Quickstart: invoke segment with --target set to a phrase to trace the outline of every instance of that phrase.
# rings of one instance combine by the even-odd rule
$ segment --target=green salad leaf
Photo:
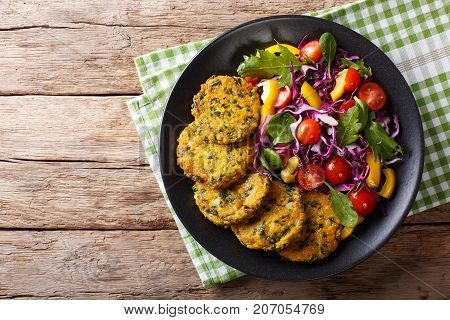
[[[289,143],[293,141],[294,137],[290,129],[290,125],[296,121],[296,120],[291,114],[286,112],[282,112],[275,115],[269,120],[267,127],[268,133],[271,138],[274,145],[281,143]]]
[[[278,75],[280,76],[279,85],[281,87],[287,85],[291,86],[292,82],[292,75],[290,71],[290,65],[292,64],[294,71],[298,71],[303,63],[299,61],[297,57],[286,48],[282,46],[279,46],[280,54],[271,53],[265,50],[257,50],[256,55],[244,56],[244,60],[238,67],[237,72],[242,77],[250,76],[251,77],[258,77],[261,79],[266,79]]]
[[[279,170],[283,169],[284,165],[283,162],[277,152],[269,148],[264,148],[263,150],[263,154],[266,161],[270,168],[274,170]]]
[[[330,79],[331,77],[331,64],[335,56],[337,45],[336,41],[334,37],[331,33],[327,32],[323,33],[319,39],[319,44],[324,58],[327,62],[328,68],[328,75]]]
[[[352,143],[358,139],[358,133],[362,131],[366,124],[368,119],[368,111],[367,106],[365,102],[355,97],[356,104],[352,107],[344,114],[342,114],[338,123],[337,130],[337,141],[340,146],[344,146]]]
[[[393,139],[388,136],[385,131],[378,122],[375,121],[376,117],[374,112],[371,112],[367,123],[363,131],[366,139],[375,156],[380,156],[382,160],[389,160],[395,157],[399,153],[403,153],[401,146]]]
[[[368,110],[366,102],[356,97],[354,97],[354,99],[356,103],[354,107],[358,108],[359,116],[358,115],[358,120],[361,124],[361,128],[363,129],[366,125],[368,118]]]
[[[346,227],[350,227],[352,228],[356,226],[358,221],[358,215],[354,209],[352,204],[349,198],[344,194],[336,190],[330,185],[325,181],[324,182],[330,190],[331,192],[330,202],[333,210],[339,218],[342,224]]]
[[[361,77],[365,76],[366,74],[370,76],[372,75],[371,67],[365,67],[363,59],[358,60],[354,60],[352,61],[345,58],[341,58],[340,61],[340,67],[342,68],[347,67],[351,67],[357,70],[359,73]]]

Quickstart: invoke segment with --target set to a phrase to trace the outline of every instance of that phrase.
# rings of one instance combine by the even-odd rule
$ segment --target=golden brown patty
[[[200,134],[207,138],[209,142],[224,144],[234,143],[242,140],[257,128],[261,109],[260,99],[256,87],[246,82],[243,78],[227,76],[213,76],[201,85],[201,89],[194,97],[193,101],[192,112],[198,125]]]
[[[281,256],[293,261],[309,262],[322,259],[326,257],[336,249],[340,241],[340,234],[343,227],[340,223],[339,219],[334,212],[331,207],[329,196],[319,192],[309,192],[302,195],[302,200],[305,205],[306,219],[302,232],[301,238],[291,244],[283,250],[279,252]]]
[[[195,200],[200,210],[204,215],[208,219],[217,225],[224,226],[241,222],[247,220],[252,216],[260,206],[264,198],[269,190],[270,182],[268,178],[257,173],[252,173],[245,180],[229,188],[224,188],[216,189],[211,187],[206,184],[198,182],[193,187]]]
[[[232,230],[243,245],[251,249],[276,250],[282,249],[290,243],[298,238],[304,221],[304,211],[299,190],[296,188],[283,183],[279,181],[272,181],[269,192],[264,200],[262,205],[257,211],[254,217],[245,224],[232,225]]]
[[[198,129],[194,121],[184,129],[178,138],[177,155],[177,162],[184,171],[187,176],[194,180],[203,182],[215,188],[226,187],[235,182],[239,181],[245,174],[247,170],[247,166],[252,162],[254,155],[254,149],[252,140],[242,145],[225,145],[205,143],[204,138],[198,134]]]

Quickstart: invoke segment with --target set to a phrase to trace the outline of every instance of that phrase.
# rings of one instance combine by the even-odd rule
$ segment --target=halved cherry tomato
[[[350,93],[356,90],[361,82],[361,78],[357,70],[353,68],[349,68],[349,69],[346,75],[345,80],[344,90],[346,93]]]
[[[338,111],[341,111],[340,116],[345,113],[352,107],[356,104],[355,100],[353,99],[352,99],[345,102],[339,107]]]
[[[364,217],[373,212],[376,207],[377,201],[377,197],[376,192],[364,186],[360,189],[354,192],[349,193],[348,197],[351,201],[355,210],[358,214],[360,216]]]
[[[260,80],[259,78],[255,76],[256,77],[251,78],[250,76],[246,76],[245,79],[247,82],[253,85],[256,85]]]
[[[300,60],[303,61],[303,57],[304,55],[308,56],[308,58],[315,62],[319,61],[321,59],[322,55],[322,51],[320,47],[319,42],[318,40],[312,40],[304,45],[300,50],[301,54]]]
[[[368,109],[375,111],[381,109],[385,105],[387,98],[386,94],[383,88],[374,82],[367,82],[362,84],[358,92],[357,96],[359,98],[367,103]]]
[[[331,184],[338,184],[346,182],[350,178],[351,174],[351,168],[348,162],[343,158],[336,155],[327,160],[325,164],[325,168],[326,180]]]
[[[322,185],[325,177],[325,172],[321,166],[312,163],[308,163],[307,165],[299,169],[297,173],[297,180],[301,187],[305,190],[312,190]]]
[[[292,95],[292,93],[290,87],[287,85],[280,89],[278,97],[276,101],[273,106],[274,106],[274,108],[280,109],[284,107],[290,102]]]
[[[315,120],[313,119],[305,119],[298,125],[297,130],[297,137],[300,142],[307,145],[311,145],[316,143],[319,141],[321,133],[321,127],[319,123]]]

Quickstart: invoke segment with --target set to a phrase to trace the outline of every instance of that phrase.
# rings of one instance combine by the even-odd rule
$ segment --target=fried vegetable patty
[[[248,141],[248,143],[239,145],[234,144],[225,145],[206,143],[203,136],[198,134],[199,130],[195,122],[193,122],[184,129],[178,138],[177,155],[177,162],[184,171],[187,176],[195,181],[200,181],[215,188],[226,187],[235,182],[239,181],[246,173],[248,165],[252,162],[254,155],[253,141]]]
[[[268,178],[256,173],[252,173],[245,180],[229,188],[224,188],[216,189],[211,187],[206,184],[198,182],[193,186],[195,201],[203,215],[215,224],[221,226],[226,226],[248,220],[256,211],[260,206],[270,187],[270,182]]]
[[[194,97],[193,101],[192,112],[198,124],[200,134],[207,138],[211,142],[223,144],[235,143],[242,140],[257,128],[261,108],[260,99],[256,87],[246,82],[243,78],[227,76],[212,76],[202,85],[200,90]]]
[[[292,243],[283,250],[279,252],[280,255],[292,261],[309,262],[325,258],[336,249],[340,241],[340,234],[343,227],[340,223],[339,219],[334,212],[331,207],[329,196],[319,192],[308,192],[302,196],[302,200],[305,206],[306,218],[304,226],[302,230],[302,235],[300,239]]]
[[[243,245],[251,249],[276,250],[282,249],[300,236],[300,232],[304,221],[304,210],[299,190],[296,188],[278,181],[272,181],[269,192],[264,200],[262,205],[257,211],[254,217],[245,224],[231,225],[232,230]]]

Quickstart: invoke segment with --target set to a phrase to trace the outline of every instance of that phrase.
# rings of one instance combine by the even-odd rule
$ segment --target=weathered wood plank
[[[133,94],[141,92],[132,61],[133,57],[157,49],[217,35],[232,27],[249,20],[275,14],[297,14],[351,1],[352,0],[324,1],[326,2],[312,0],[299,2],[276,0],[269,3],[262,1],[199,1],[191,2],[169,1],[141,1],[133,0],[108,2],[106,11],[104,2],[68,1],[33,1],[1,3],[0,36],[0,95],[25,94],[74,95],[85,94]]]
[[[103,162],[105,166],[142,165],[146,163],[145,156],[140,141],[126,105],[126,100],[132,97],[65,97],[43,96],[13,96],[9,97],[0,97],[0,118],[2,122],[0,129],[0,160],[17,159],[63,161],[88,161]]]
[[[0,162],[0,228],[25,228],[62,229],[174,229],[175,225],[159,189],[156,180],[148,167],[122,168],[105,168],[103,164],[91,163],[51,163],[20,161],[14,163]]]
[[[292,283],[274,282],[248,277],[219,286],[203,289],[177,231],[52,231],[42,232],[0,231],[0,298],[131,298],[135,299],[152,298],[179,299],[183,298],[200,299],[228,298],[241,299],[378,299],[427,299],[448,297],[450,293],[450,275],[447,270],[450,260],[450,227],[446,226],[406,226],[377,254],[358,266],[337,276],[312,282]]]

